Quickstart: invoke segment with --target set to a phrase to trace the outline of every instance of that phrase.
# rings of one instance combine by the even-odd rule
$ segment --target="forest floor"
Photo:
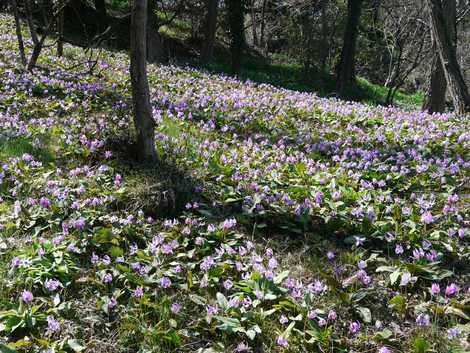
[[[53,46],[46,47],[33,74],[20,69],[12,17],[0,14],[0,352],[346,352],[444,352],[461,353],[470,351],[470,120],[449,114],[435,115],[389,107],[371,106],[232,78],[192,68],[152,65],[148,67],[159,161],[158,165],[136,165],[127,54],[104,51],[90,74],[88,56],[82,49],[66,45],[63,58],[56,58]]]

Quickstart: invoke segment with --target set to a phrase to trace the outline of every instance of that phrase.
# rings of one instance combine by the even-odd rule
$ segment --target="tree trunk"
[[[26,58],[23,39],[21,29],[21,24],[19,12],[16,0],[11,0],[11,3],[14,15],[16,31],[17,38],[19,51],[22,64],[25,65],[27,64],[27,60]]]
[[[452,98],[455,111],[459,114],[464,114],[470,111],[470,97],[467,86],[464,80],[456,55],[455,45],[453,44],[454,40],[452,34],[447,27],[444,15],[444,9],[440,0],[426,0],[431,12],[431,26],[433,35],[435,39],[436,45],[449,89],[450,94]],[[455,0],[451,0],[453,6],[455,6]]]
[[[34,45],[38,45],[39,41],[36,30],[33,20],[32,9],[30,0],[25,0],[25,5],[26,15],[27,21],[31,36],[32,42],[33,40]]]
[[[226,0],[229,27],[230,31],[230,35],[231,65],[232,73],[236,75],[240,75],[243,51],[245,44],[244,19],[244,0]]]
[[[321,3],[321,45],[320,69],[322,74],[326,72],[326,63],[329,52],[328,34],[328,30],[327,7],[327,0],[323,0]]]
[[[439,55],[435,37],[431,32],[433,57],[429,82],[429,88],[423,104],[423,109],[430,113],[439,112],[444,112],[445,108],[447,85],[445,74]],[[457,43],[456,38],[456,5],[454,0],[443,0],[443,7],[445,24],[448,31],[453,42],[453,49],[455,52]]]
[[[33,51],[30,58],[27,68],[30,72],[31,71],[36,67],[37,61],[41,52],[47,35],[45,33],[38,42],[38,43],[34,45]]]
[[[348,0],[348,8],[347,21],[343,38],[343,44],[340,61],[337,67],[337,83],[336,87],[338,96],[342,96],[347,88],[355,85],[355,59],[356,47],[358,32],[358,28],[361,12],[362,0]]]
[[[254,46],[258,46],[259,45],[257,31],[257,15],[255,9],[256,2],[257,1],[253,0],[251,2],[251,12],[252,30],[253,44]]]
[[[267,46],[265,42],[265,36],[266,18],[266,14],[267,0],[263,0],[262,7],[261,17],[260,38],[259,42],[262,47],[262,48],[266,48]]]
[[[58,19],[57,28],[58,32],[57,51],[57,56],[59,57],[63,56],[63,47],[64,27],[64,15],[65,9],[63,9],[64,4],[63,0],[59,0],[59,11],[60,11]]]
[[[205,35],[201,53],[202,60],[206,62],[211,60],[213,56],[213,52],[216,33],[217,23],[218,8],[219,4],[219,0],[206,0],[207,9],[207,13],[205,23]]]
[[[152,111],[150,103],[150,97],[146,66],[146,39],[147,17],[147,0],[134,0],[133,5],[131,18],[130,55],[130,71],[132,90],[132,96],[134,115],[134,122],[137,136],[138,154],[138,158],[143,161],[151,162],[156,160],[155,141],[155,123],[152,116]]]
[[[155,4],[155,0],[149,0],[147,6],[147,22],[146,35],[147,41],[146,45],[147,53],[146,52],[147,61],[152,63],[155,62],[161,62],[166,61],[165,56],[163,50],[163,44],[161,35],[158,32],[158,25],[155,12],[156,11]]]

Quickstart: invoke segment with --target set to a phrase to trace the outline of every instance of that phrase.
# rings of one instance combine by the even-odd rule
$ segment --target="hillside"
[[[397,352],[464,352],[470,350],[470,121],[450,114],[433,115],[343,101],[214,74],[192,68],[150,65],[148,69],[160,162],[154,166],[137,165],[134,161],[133,131],[127,54],[96,50],[97,62],[90,74],[89,53],[66,45],[63,58],[56,58],[52,45],[45,51],[34,74],[20,71],[12,18],[0,14],[0,352]]]

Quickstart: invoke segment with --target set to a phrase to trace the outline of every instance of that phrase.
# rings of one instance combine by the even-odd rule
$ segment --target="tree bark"
[[[31,71],[36,67],[37,61],[39,57],[43,47],[47,34],[44,34],[38,42],[34,46],[27,68],[30,72]]]
[[[262,48],[265,49],[267,46],[265,42],[265,38],[266,18],[266,14],[267,0],[263,0],[262,4],[261,21],[260,19],[261,24],[260,31],[260,38],[259,43]]]
[[[257,28],[258,27],[257,20],[257,15],[255,9],[256,2],[257,1],[253,0],[251,2],[251,12],[252,30],[253,44],[254,46],[258,46],[259,45],[258,41]]]
[[[230,39],[231,61],[231,65],[232,73],[239,76],[241,69],[241,65],[243,52],[245,45],[244,18],[244,0],[226,0],[229,27],[230,31]]]
[[[150,0],[147,4],[147,22],[146,35],[147,41],[146,45],[147,53],[146,52],[147,61],[151,63],[156,62],[161,62],[165,61],[164,58],[163,45],[162,38],[158,32],[158,28],[159,26],[156,19],[155,8],[155,0]]]
[[[431,27],[433,35],[435,39],[437,49],[444,72],[449,90],[453,103],[455,111],[459,114],[464,114],[470,112],[470,97],[469,92],[456,57],[456,52],[451,32],[447,28],[442,2],[439,0],[426,0],[430,9],[431,19]],[[455,6],[455,0],[450,0],[453,2],[452,6]]]
[[[447,85],[445,74],[439,55],[435,37],[431,34],[432,39],[433,57],[431,68],[431,72],[429,80],[429,88],[423,104],[423,109],[431,113],[440,112],[444,112],[445,108]],[[443,7],[445,24],[452,40],[453,50],[456,50],[457,41],[456,40],[456,5],[454,0],[443,0]]]
[[[63,9],[64,3],[63,5],[63,0],[59,0],[59,8],[61,9],[59,14],[57,26],[58,33],[57,50],[57,56],[59,57],[63,56],[63,47],[64,27],[64,17],[65,9]]]
[[[152,116],[152,111],[150,103],[150,97],[146,66],[146,40],[147,18],[147,0],[134,0],[133,5],[131,18],[130,41],[131,48],[130,53],[130,71],[132,90],[132,96],[134,115],[134,123],[137,135],[138,155],[138,160],[149,162],[156,161],[157,158],[155,148],[155,123]]]
[[[326,63],[329,52],[328,34],[328,30],[327,7],[327,0],[323,0],[321,3],[321,45],[320,69],[322,74],[326,72]]]
[[[354,86],[356,82],[355,77],[355,59],[356,47],[358,32],[358,27],[361,14],[362,0],[348,0],[348,8],[347,21],[343,38],[343,44],[340,61],[337,67],[336,73],[337,77],[337,82],[336,89],[339,96],[343,96],[347,87]]]
[[[25,65],[27,64],[27,60],[26,58],[23,39],[21,29],[21,22],[18,8],[16,0],[11,0],[11,3],[14,15],[16,32],[18,44],[19,51],[22,64]]]
[[[213,54],[215,40],[217,25],[218,8],[219,4],[219,0],[206,0],[207,11],[205,23],[205,35],[201,53],[202,60],[206,62],[212,60]]]
[[[31,36],[32,42],[33,40],[34,45],[38,45],[39,41],[36,30],[33,20],[32,9],[30,0],[25,0],[25,8],[27,21]]]

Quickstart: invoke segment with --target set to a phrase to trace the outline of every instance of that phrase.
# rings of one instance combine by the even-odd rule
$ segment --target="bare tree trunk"
[[[434,37],[436,41],[437,50],[439,54],[444,71],[447,83],[453,102],[455,111],[459,114],[464,114],[470,111],[470,97],[468,88],[465,82],[457,60],[455,47],[453,44],[453,39],[447,27],[441,0],[426,0],[431,12],[431,26]],[[450,0],[453,2],[452,6],[455,6],[455,0]]]
[[[163,40],[162,36],[158,32],[159,25],[157,22],[156,15],[155,10],[156,12],[155,4],[157,3],[153,0],[149,0],[147,4],[147,18],[146,39],[147,37],[146,49],[147,61],[151,63],[156,62],[161,62],[165,61],[165,55],[163,45]]]
[[[251,12],[252,30],[253,44],[254,46],[258,46],[259,45],[257,31],[257,26],[258,28],[257,21],[257,15],[255,9],[256,2],[257,1],[253,0],[251,2]]]
[[[244,19],[244,5],[242,0],[226,0],[227,9],[231,43],[230,45],[231,53],[231,59],[232,73],[236,75],[240,74],[243,51],[245,44]]]
[[[445,108],[447,85],[445,74],[439,55],[435,37],[431,32],[433,52],[433,57],[429,82],[429,88],[423,104],[423,109],[430,113],[439,112],[444,112]],[[451,0],[443,0],[443,7],[445,24],[447,29],[448,30],[453,42],[453,50],[456,50],[456,10],[455,1]]]
[[[44,34],[41,38],[38,43],[34,45],[33,51],[30,58],[27,68],[30,72],[31,71],[36,67],[37,61],[41,52],[46,38],[46,34]]]
[[[59,8],[61,9],[59,14],[57,26],[58,31],[57,52],[57,56],[61,57],[62,55],[63,57],[63,46],[64,26],[64,15],[65,11],[63,8],[63,0],[59,0]]]
[[[202,49],[202,60],[206,62],[211,60],[213,56],[214,45],[216,33],[217,25],[218,8],[219,4],[219,0],[206,0],[207,4],[207,13],[205,23],[205,35],[203,44]]]
[[[38,45],[39,41],[36,30],[33,20],[32,9],[30,0],[25,0],[25,5],[26,15],[27,21],[31,36],[32,42],[33,40],[34,45]]]
[[[22,64],[25,65],[27,64],[27,61],[25,53],[24,44],[21,29],[21,23],[20,19],[19,12],[16,0],[11,0],[12,7],[14,15],[15,21],[16,33],[18,42],[18,46],[21,60]]]
[[[147,0],[134,0],[133,5],[131,18],[130,63],[130,71],[132,90],[132,96],[134,115],[134,122],[137,135],[138,153],[138,158],[143,161],[155,161],[157,158],[155,148],[155,123],[152,116],[152,111],[150,103],[150,97],[146,66],[146,45],[147,13]]]
[[[356,47],[358,32],[358,28],[361,12],[362,0],[348,0],[348,12],[346,25],[343,38],[343,44],[340,61],[337,67],[337,83],[336,87],[338,95],[343,95],[346,88],[355,85],[355,59]]]
[[[327,7],[327,0],[323,0],[321,3],[321,41],[320,39],[321,46],[320,69],[323,74],[326,70],[326,64],[327,58],[329,51],[328,34],[328,30]]]
[[[260,34],[260,38],[259,42],[260,46],[264,49],[266,49],[267,45],[266,44],[265,38],[266,18],[266,14],[267,0],[263,0],[261,14],[261,21]]]

